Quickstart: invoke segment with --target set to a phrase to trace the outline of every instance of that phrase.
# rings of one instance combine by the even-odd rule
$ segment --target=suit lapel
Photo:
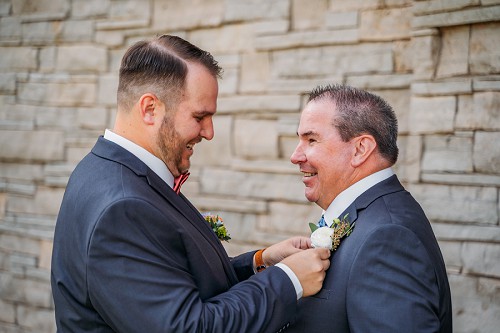
[[[186,221],[194,226],[207,241],[217,253],[231,285],[237,284],[238,280],[229,260],[226,252],[216,235],[205,221],[199,212],[182,194],[178,195],[155,173],[134,155],[118,145],[105,139],[101,136],[92,150],[93,153],[103,158],[115,161],[125,166],[130,169],[140,177],[145,177],[148,183],[154,190],[174,207],[178,212],[184,216]]]
[[[386,179],[370,188],[359,196],[339,217],[343,217],[348,213],[348,219],[351,224],[356,221],[358,217],[358,212],[359,212],[367,208],[372,202],[381,197],[388,194],[404,190],[396,175],[394,175]],[[354,232],[356,229],[354,227]]]
[[[178,194],[173,191],[161,178],[148,168],[148,172],[146,176],[151,187],[153,188],[168,201],[185,217],[186,221],[194,226],[207,241],[217,253],[223,266],[231,286],[239,282],[225,251],[220,241],[200,213],[189,201],[182,193]]]

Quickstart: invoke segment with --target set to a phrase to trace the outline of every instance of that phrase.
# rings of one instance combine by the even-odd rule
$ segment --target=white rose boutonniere
[[[342,219],[334,218],[332,225],[329,227],[319,227],[311,222],[309,225],[311,229],[312,233],[310,237],[311,238],[312,246],[316,248],[327,248],[334,252],[340,244],[341,240],[345,237],[347,237],[352,233],[355,223],[350,223],[347,217],[349,215],[345,215]]]
[[[229,241],[231,238],[223,222],[223,219],[218,215],[213,215],[209,213],[205,213],[201,215],[204,217],[204,218],[209,224],[212,229],[219,239],[221,241]]]

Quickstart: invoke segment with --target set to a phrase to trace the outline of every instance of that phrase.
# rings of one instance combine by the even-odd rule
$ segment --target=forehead
[[[336,113],[335,105],[332,101],[325,99],[321,99],[319,100],[311,101],[306,105],[301,114],[299,126],[299,135],[308,132],[317,132],[322,129],[331,128],[332,120]]]

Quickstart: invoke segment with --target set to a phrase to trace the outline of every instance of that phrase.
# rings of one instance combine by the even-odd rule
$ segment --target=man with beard
[[[217,237],[203,217],[179,191],[178,187],[189,168],[194,146],[203,139],[211,140],[214,135],[212,119],[216,111],[217,79],[221,70],[211,55],[178,37],[165,35],[151,40],[138,42],[128,49],[122,60],[118,91],[118,109],[114,130],[107,130],[90,152],[78,165],[71,176],[63,199],[55,230],[51,278],[58,332],[254,332],[277,331],[287,326],[296,313],[298,300],[316,293],[320,288],[329,264],[329,251],[325,249],[310,249],[309,239],[298,237],[289,239],[260,251],[247,253],[235,258],[229,258]]]

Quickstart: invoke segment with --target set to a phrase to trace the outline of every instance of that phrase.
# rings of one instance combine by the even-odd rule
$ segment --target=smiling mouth
[[[302,172],[304,177],[312,177],[317,175],[317,173],[303,172]]]

